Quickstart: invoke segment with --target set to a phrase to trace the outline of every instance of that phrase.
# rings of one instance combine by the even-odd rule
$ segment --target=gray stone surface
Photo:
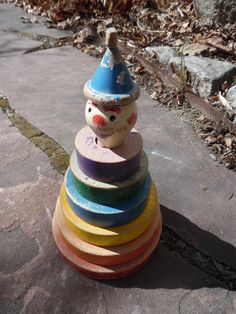
[[[209,19],[223,24],[236,22],[236,4],[235,0],[206,0],[208,1],[202,0],[194,0],[194,6],[197,17],[202,18]]]
[[[38,41],[36,41],[25,38],[20,37],[15,34],[3,32],[0,32],[0,58],[3,57],[8,57],[16,55],[23,54],[26,50],[38,47],[41,43]]]
[[[1,249],[0,264],[0,268],[2,272],[6,272],[10,273],[18,269],[28,262],[34,257],[38,254],[38,247],[36,241],[24,233],[20,227],[18,227],[11,230],[0,231],[0,245]]]
[[[150,171],[157,185],[160,201],[166,208],[162,211],[164,219],[164,223],[170,227],[183,239],[207,254],[216,258],[220,261],[225,261],[234,268],[236,264],[236,234],[234,226],[236,222],[236,214],[235,210],[236,206],[236,177],[235,173],[229,171],[223,166],[217,167],[204,143],[200,142],[198,137],[186,123],[179,120],[173,113],[167,112],[161,108],[155,107],[153,102],[143,95],[143,102],[140,102],[140,107],[139,121],[136,126],[143,136],[145,149],[148,153]]]
[[[14,192],[14,185],[22,185],[30,181],[34,182],[36,180],[42,175],[46,176],[50,169],[51,168],[48,162],[47,156],[44,153],[38,154],[38,150],[37,150],[32,146],[28,140],[23,141],[20,133],[13,127],[12,127],[7,119],[3,119],[4,117],[0,110],[1,117],[0,126],[0,138],[1,136],[0,145],[0,161],[1,165],[0,170],[0,190],[4,188],[12,188],[12,192]],[[10,198],[8,202],[11,202]],[[34,165],[31,167],[30,165]],[[6,229],[8,228],[6,225]]]
[[[54,29],[50,28],[46,28],[42,23],[47,19],[40,17],[24,12],[21,8],[13,6],[15,4],[0,4],[0,30],[6,32],[23,32],[32,34],[43,35],[49,36],[55,38],[59,38],[67,35],[73,32],[67,31]],[[23,23],[21,17],[29,18],[30,19],[35,17],[41,23]]]
[[[220,313],[235,314],[236,293],[225,290],[223,284],[184,260],[175,252],[171,252],[161,243],[155,251],[151,259],[142,270],[125,279],[108,282],[97,282],[84,277],[65,264],[57,252],[51,233],[51,220],[63,178],[51,168],[47,156],[21,135],[17,129],[13,127],[5,115],[0,110],[0,238],[1,244],[0,265],[0,312],[4,314],[13,313],[86,313],[90,314],[99,313],[146,313],[155,314]],[[149,157],[152,176],[158,187],[164,223],[176,232],[185,241],[214,258],[235,267],[236,263],[235,198],[236,179],[234,174],[223,167],[216,167],[207,150],[188,125],[169,112],[156,105],[144,91],[139,101],[139,119],[137,127],[143,136],[145,148]],[[85,82],[93,74],[98,62],[75,49],[67,47],[45,51],[27,55],[4,57],[0,59],[0,91],[9,98],[11,106],[16,109],[33,124],[55,139],[70,152],[74,149],[74,138],[78,129],[85,125],[84,114],[85,101],[82,90]],[[2,21],[0,17],[0,31]]]
[[[234,292],[229,295],[226,291],[222,291],[222,289],[211,289],[211,290],[203,288],[199,291],[191,291],[187,293],[182,300],[179,308],[181,314],[205,314],[209,313],[216,314],[232,314],[236,313],[236,293]]]
[[[181,57],[177,57],[171,58],[169,64],[176,63],[179,67],[181,72],[181,62],[184,62],[185,66],[190,73],[192,86],[195,88],[202,97],[207,97],[217,92],[224,81],[232,82],[236,73],[236,66],[228,62],[224,61],[219,61],[214,59],[194,56],[187,56],[182,59]]]
[[[236,232],[235,228],[236,220],[236,175],[222,166],[217,167],[206,147],[193,132],[190,126],[180,120],[172,113],[160,107],[156,107],[156,103],[144,92],[139,100],[139,116],[137,127],[144,139],[144,145],[149,157],[151,174],[158,187],[160,201],[163,206],[164,223],[172,228],[176,233],[201,250],[221,261],[226,262],[234,268],[236,264]],[[8,96],[11,106],[17,110],[34,125],[56,140],[71,153],[74,148],[74,139],[78,130],[85,125],[84,114],[85,99],[83,95],[83,84],[90,78],[97,66],[98,61],[72,48],[65,47],[45,51],[19,57],[11,57],[7,65],[0,61],[1,70],[3,75],[0,79],[1,91]],[[21,80],[14,80],[14,78],[21,76]]]
[[[135,274],[125,279],[108,282],[99,282],[88,279],[77,273],[65,263],[58,253],[52,238],[51,227],[51,221],[62,178],[49,167],[45,155],[19,134],[18,130],[12,127],[6,117],[0,111],[0,122],[1,130],[0,134],[1,158],[0,172],[8,164],[7,176],[15,177],[15,181],[11,185],[0,187],[0,233],[2,238],[6,238],[6,229],[19,235],[16,242],[11,239],[11,249],[16,251],[12,254],[4,253],[4,262],[5,268],[1,268],[0,277],[1,289],[0,306],[2,314],[15,313],[112,313],[116,314],[125,313],[177,314],[185,296],[193,291],[195,296],[210,295],[216,296],[213,288],[218,288],[223,296],[222,300],[225,305],[224,310],[228,309],[229,299],[234,296],[229,296],[218,281],[203,273],[179,257],[165,249],[162,245],[156,250],[149,263],[141,270]],[[28,167],[23,182],[20,172],[15,165],[24,150],[25,157],[20,164],[25,163]],[[17,254],[21,250],[20,255],[25,257],[17,265]],[[37,248],[32,250],[32,243],[37,243]],[[31,159],[32,154],[37,155],[39,158]],[[7,133],[9,145],[5,145]],[[32,177],[31,172],[35,172],[38,174]],[[43,161],[40,167],[38,161]],[[203,287],[205,292],[201,293]]]
[[[7,96],[12,107],[18,110],[28,120],[34,125],[38,126],[56,140],[66,149],[72,153],[75,135],[80,127],[85,124],[84,112],[84,108],[86,100],[83,94],[83,85],[90,77],[97,64],[96,60],[81,53],[76,49],[71,47],[63,47],[59,49],[50,49],[43,52],[37,52],[25,55],[19,58],[11,58],[8,62],[0,61],[1,73],[5,75],[7,83],[4,85],[4,76],[0,77],[0,91]],[[16,80],[15,77],[20,77],[20,80]],[[11,88],[8,84],[11,80]]]
[[[167,46],[158,46],[156,47],[147,47],[146,50],[151,54],[156,54],[158,57],[158,62],[161,64],[166,65],[168,64],[170,59],[178,56],[177,52],[174,48]]]

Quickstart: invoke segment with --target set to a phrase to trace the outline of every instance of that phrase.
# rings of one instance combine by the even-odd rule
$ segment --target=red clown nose
[[[104,126],[102,127],[106,126],[107,122],[106,124],[106,121],[102,116],[98,115],[94,115],[92,119],[93,123],[98,125],[100,126]]]

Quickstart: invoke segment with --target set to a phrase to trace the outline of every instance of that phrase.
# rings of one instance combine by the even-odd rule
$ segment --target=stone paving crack
[[[163,229],[161,239],[161,244],[168,250],[173,252],[195,267],[219,281],[229,290],[236,290],[236,269],[234,269],[225,263],[218,261],[212,256],[207,255],[183,240],[169,227],[167,225],[163,225]],[[12,109],[8,102],[4,98],[4,102],[0,102],[0,107],[14,126],[20,131],[20,133],[28,139],[37,147],[47,155],[53,168],[61,174],[64,174],[69,164],[69,155],[60,144],[36,127],[34,126],[18,113],[16,110]]]
[[[5,113],[12,124],[14,126],[19,130],[22,135],[28,139],[37,147],[47,155],[52,166],[55,170],[62,174],[64,174],[66,170],[69,165],[69,155],[64,149],[61,145],[60,145],[53,139],[36,127],[30,123],[16,111],[10,107],[9,103],[8,106],[2,107],[2,111]],[[1,108],[1,101],[0,106]]]
[[[162,245],[170,251],[172,251],[180,256],[189,263],[210,276],[224,284],[225,287],[230,290],[236,290],[236,269],[234,269],[225,263],[217,260],[212,256],[210,256],[202,252],[195,247],[181,239],[169,226],[163,225],[163,229],[162,233],[161,240]]]
[[[184,300],[192,291],[190,290],[191,291],[187,291],[182,297],[179,302],[178,309],[178,313],[181,314],[181,306]]]
[[[41,44],[39,46],[32,48],[26,50],[23,54],[27,54],[36,52],[38,51],[50,49],[63,46],[62,41],[61,43],[61,38],[57,38],[59,39],[49,36],[45,35],[41,35],[28,32],[11,31],[7,31],[8,33],[12,33],[20,37],[37,41],[41,42]]]

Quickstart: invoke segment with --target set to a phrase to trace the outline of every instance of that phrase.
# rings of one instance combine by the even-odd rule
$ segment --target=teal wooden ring
[[[70,167],[72,172],[74,176],[74,184],[79,193],[84,197],[94,202],[104,204],[113,204],[118,203],[134,196],[142,188],[145,183],[145,179],[147,175],[148,171],[148,160],[147,156],[143,150],[141,157],[141,161],[138,170],[132,175],[126,179],[121,181],[110,183],[106,183],[98,181],[88,177],[87,175],[82,172],[78,165],[77,161],[76,152],[74,151],[71,156],[70,161]]]

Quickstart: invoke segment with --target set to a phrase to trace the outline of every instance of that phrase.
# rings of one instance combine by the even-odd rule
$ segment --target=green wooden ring
[[[86,198],[94,202],[98,203],[107,204],[111,204],[118,203],[135,195],[142,187],[144,185],[148,170],[148,159],[145,153],[146,152],[142,152],[141,161],[138,170],[132,175],[126,179],[121,181],[110,183],[106,183],[94,180],[95,179],[90,178],[83,173],[79,167],[77,161],[76,153],[74,151],[71,156],[70,163],[71,170],[74,176],[74,183],[76,188],[81,195]]]

